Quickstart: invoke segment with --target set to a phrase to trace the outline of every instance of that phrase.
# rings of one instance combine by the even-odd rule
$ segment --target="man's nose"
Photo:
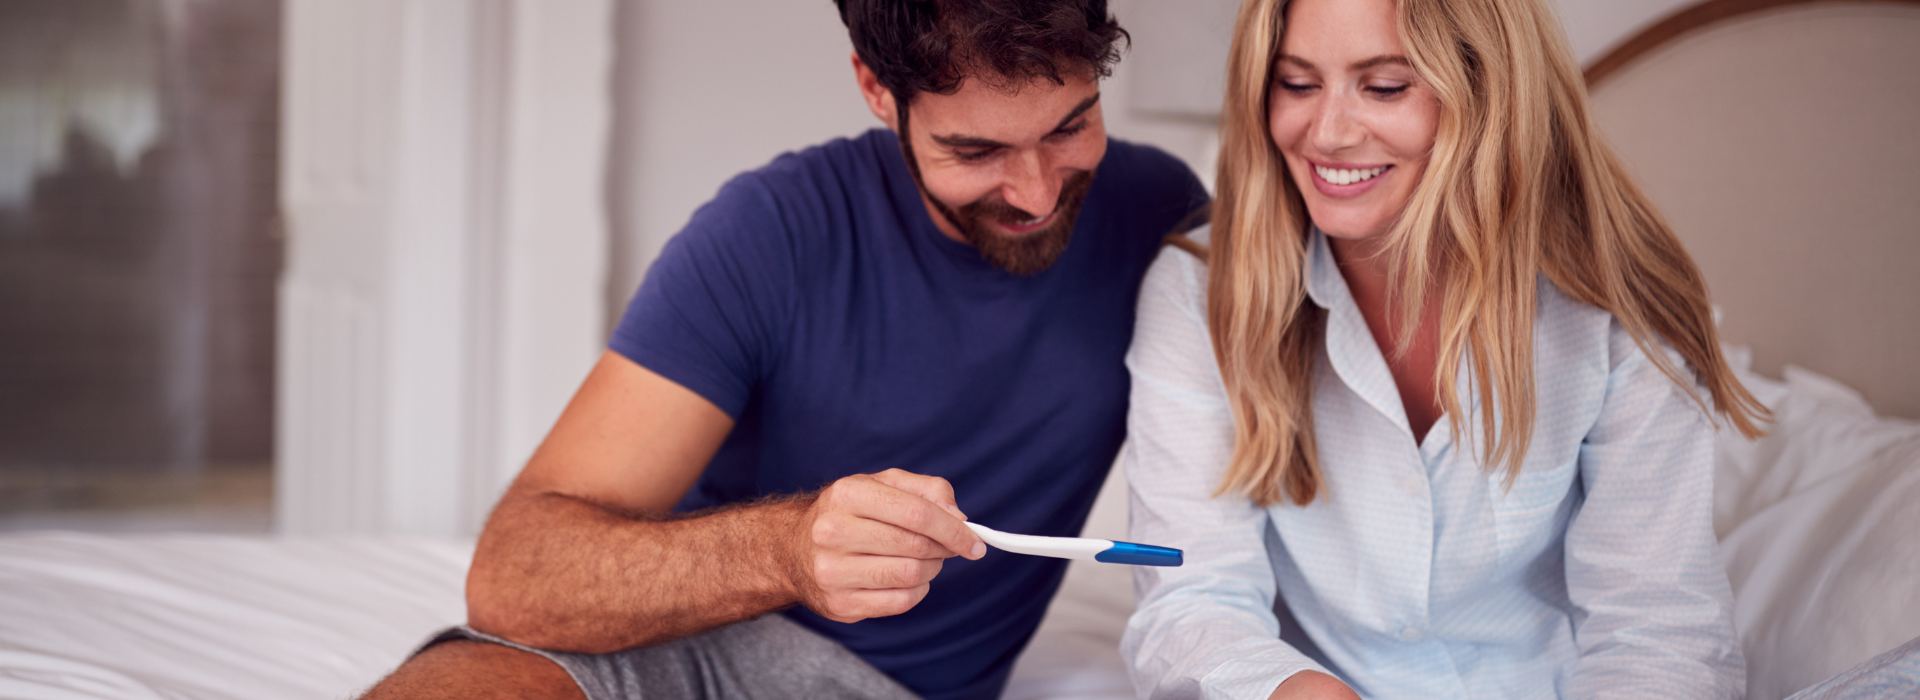
[[[1007,203],[1038,218],[1051,213],[1057,203],[1061,184],[1050,177],[1046,160],[1040,153],[1030,152],[1020,156],[1009,163],[1009,170],[1002,194]]]

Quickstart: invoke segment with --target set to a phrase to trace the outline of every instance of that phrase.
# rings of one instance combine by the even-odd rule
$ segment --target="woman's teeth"
[[[1314,168],[1319,177],[1335,185],[1344,186],[1373,179],[1386,171],[1389,166],[1383,166],[1361,170],[1339,169],[1316,166]]]

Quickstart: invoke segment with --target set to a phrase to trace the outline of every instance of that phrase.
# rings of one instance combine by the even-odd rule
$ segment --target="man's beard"
[[[1013,225],[1034,219],[1035,215],[1007,203],[996,195],[963,206],[956,212],[929,193],[928,198],[940,212],[989,263],[1015,276],[1031,277],[1051,267],[1065,251],[1070,241],[1079,213],[1092,182],[1091,171],[1077,171],[1065,181],[1051,215],[1053,220],[1041,230],[1015,235],[995,230],[991,224]]]
[[[908,99],[896,93],[896,103],[899,107],[899,139],[907,165],[918,189],[940,214],[991,264],[1015,276],[1031,277],[1051,267],[1067,248],[1081,208],[1092,183],[1092,171],[1077,171],[1064,182],[1054,210],[1054,220],[1044,229],[1020,235],[994,233],[988,221],[1019,222],[1033,219],[1034,215],[1011,205],[993,195],[962,206],[957,212],[927,190],[911,143]]]

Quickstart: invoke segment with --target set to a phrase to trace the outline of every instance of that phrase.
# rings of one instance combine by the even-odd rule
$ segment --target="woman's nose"
[[[1360,122],[1354,118],[1348,101],[1337,97],[1330,97],[1322,102],[1310,134],[1314,148],[1321,153],[1332,154],[1357,146],[1364,140],[1365,134]]]

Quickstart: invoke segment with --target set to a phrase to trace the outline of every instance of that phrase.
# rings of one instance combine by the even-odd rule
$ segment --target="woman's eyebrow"
[[[1400,65],[1411,67],[1411,61],[1402,55],[1393,54],[1376,56],[1355,62],[1349,66],[1350,70],[1358,72],[1385,65]],[[1289,64],[1307,70],[1314,71],[1319,70],[1317,66],[1308,60],[1292,54],[1283,54],[1278,59],[1279,63]]]
[[[1412,64],[1405,56],[1396,54],[1376,56],[1350,65],[1351,70],[1358,72],[1385,65],[1398,65],[1411,68]]]

